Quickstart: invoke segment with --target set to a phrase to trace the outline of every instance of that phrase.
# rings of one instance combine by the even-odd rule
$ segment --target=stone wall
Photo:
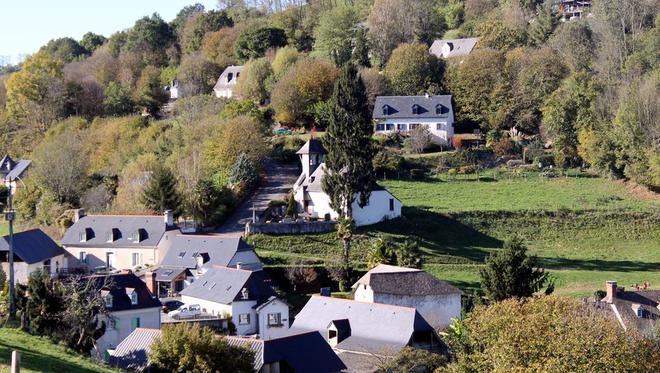
[[[256,223],[248,222],[246,225],[246,235],[258,233],[278,235],[303,234],[307,234],[324,233],[334,231],[336,226],[337,221],[324,221],[308,222],[299,220],[295,222],[265,223]]]

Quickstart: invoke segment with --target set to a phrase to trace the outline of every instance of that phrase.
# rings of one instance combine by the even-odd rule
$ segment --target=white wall
[[[371,194],[368,204],[363,209],[359,205],[359,196],[356,195],[353,205],[353,218],[356,225],[361,226],[374,224],[387,219],[393,219],[401,216],[401,202],[395,198],[387,190],[374,190]],[[330,214],[330,218],[334,220],[338,218],[338,213],[330,207],[330,199],[328,195],[322,192],[307,192],[311,199],[308,204],[308,213],[313,217],[323,219],[326,214]],[[394,206],[394,210],[390,211],[389,207],[390,199],[393,199]]]
[[[198,304],[202,307],[202,312],[216,316],[221,317],[227,316],[232,314],[232,309],[231,305],[224,304],[201,299],[184,295],[181,295],[181,301],[187,305]]]
[[[289,307],[283,302],[279,300],[274,300],[258,311],[257,318],[258,316],[258,322],[259,334],[261,339],[269,339],[278,338],[286,335],[289,328]],[[268,326],[268,314],[272,313],[281,313],[281,326]]]
[[[440,144],[451,144],[451,139],[454,135],[453,122],[454,124],[453,113],[450,112],[449,116],[445,118],[390,118],[377,121],[378,124],[384,124],[386,129],[388,123],[394,126],[394,130],[376,130],[376,133],[386,134],[388,133],[399,132],[406,133],[409,131],[397,131],[397,124],[420,124],[428,126],[430,133],[434,136],[434,141]],[[436,128],[438,123],[442,124],[440,131]]]
[[[232,304],[232,321],[236,327],[237,331],[236,330],[237,335],[248,335],[257,334],[259,331],[258,324],[258,320],[256,311],[253,307],[256,305],[256,301],[234,301]],[[246,325],[239,325],[239,314],[250,314],[250,323]]]
[[[110,313],[110,316],[119,321],[117,327],[114,329],[106,318],[106,331],[104,335],[97,340],[97,345],[101,354],[100,358],[104,360],[105,351],[109,348],[114,348],[130,334],[134,329],[132,320],[138,317],[140,318],[140,323],[139,327],[144,328],[149,328],[160,329],[160,319],[161,311],[160,307],[152,307],[143,309],[119,311]],[[96,353],[92,351],[93,356]]]
[[[15,282],[22,284],[27,284],[29,276],[31,273],[42,268],[44,264],[41,262],[36,263],[28,264],[24,262],[18,262],[14,261],[14,274]],[[59,269],[67,268],[67,261],[63,254],[55,257],[51,258],[50,272],[52,276],[57,273],[57,267],[56,263],[59,263]],[[9,273],[9,263],[3,261],[1,264],[4,273]]]
[[[405,296],[379,293],[375,293],[373,302],[410,307],[414,307],[425,318],[427,322],[437,330],[443,329],[451,324],[451,318],[461,318],[461,294],[417,296]]]
[[[354,292],[354,300],[359,301],[371,303],[375,302],[374,301],[374,294],[372,288],[363,284],[358,284],[358,285]]]
[[[69,267],[85,267],[89,269],[106,265],[106,253],[114,253],[113,258],[113,268],[118,269],[134,269],[132,262],[132,253],[138,253],[142,254],[142,267],[149,265],[154,265],[158,263],[158,247],[139,247],[127,248],[123,247],[105,248],[83,247],[77,247],[65,246],[64,248],[71,256],[68,260]],[[78,259],[81,251],[87,253],[87,265],[80,263]]]
[[[220,89],[214,89],[215,96],[218,98],[231,98],[233,95],[233,89],[227,88],[224,88]]]

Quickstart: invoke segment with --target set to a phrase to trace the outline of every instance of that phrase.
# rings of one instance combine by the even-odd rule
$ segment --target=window
[[[108,293],[104,295],[105,306],[108,308],[112,308],[113,304],[113,297],[108,291]]]
[[[268,316],[268,326],[281,326],[281,313],[269,313]]]
[[[382,111],[383,115],[389,115],[389,107],[388,105],[385,105],[382,107]]]
[[[250,314],[239,314],[239,325],[249,325],[250,323]]]
[[[412,114],[417,115],[419,114],[419,105],[416,104],[412,106]]]
[[[379,124],[376,124],[376,131],[384,131],[385,127],[385,125],[381,123],[377,123]]]
[[[389,209],[390,211],[394,211],[394,200],[395,199],[391,198],[389,200]]]
[[[415,124],[410,124],[409,127],[410,130],[413,130],[420,126],[421,125],[417,123]]]
[[[183,252],[179,252],[178,256],[179,258],[183,258],[185,256],[186,252],[184,250]]]
[[[82,251],[80,252],[79,253],[79,262],[82,264],[87,264],[87,253],[83,251]]]
[[[131,305],[137,305],[138,303],[138,296],[137,292],[133,289],[127,289],[127,294],[129,297],[131,301]]]
[[[135,317],[137,318],[133,318],[131,324],[131,330],[133,330],[140,327],[140,317]]]
[[[141,253],[132,253],[132,266],[141,266],[143,261],[142,259],[143,257]]]
[[[84,232],[80,232],[79,235],[79,241],[82,242],[86,242],[87,240],[86,233]]]
[[[397,130],[402,131],[406,131],[407,129],[407,124],[403,123],[399,123],[398,125],[397,123]]]
[[[389,124],[386,124],[386,130],[391,131],[395,129],[395,125],[391,123],[387,123]]]
[[[120,320],[119,318],[110,318],[110,327],[115,330],[119,330],[121,325]]]
[[[437,131],[444,129],[442,128],[444,125],[444,123],[437,123],[436,126],[436,130],[439,130]]]
[[[644,315],[644,310],[640,307],[639,307],[636,312],[637,317],[642,318]]]
[[[231,73],[228,73],[227,80],[227,82],[231,82],[233,78],[233,73],[229,72]]]

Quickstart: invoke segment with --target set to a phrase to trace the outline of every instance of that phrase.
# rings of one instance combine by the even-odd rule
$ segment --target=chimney
[[[243,263],[241,262],[237,262],[236,265],[236,269],[243,269]]]
[[[196,261],[197,269],[201,269],[204,263],[204,258],[203,254],[198,254],[195,259],[196,259]]]
[[[174,224],[173,210],[165,210],[163,216],[164,214],[164,223],[168,226],[173,226]]]
[[[157,296],[156,289],[157,289],[156,278],[156,273],[152,272],[153,271],[149,271],[145,273],[145,279],[146,285],[149,290],[155,298]]]
[[[74,214],[73,221],[74,223],[78,221],[85,216],[85,210],[81,208],[74,210]]]
[[[606,284],[606,297],[605,299],[607,303],[613,303],[613,302],[616,298],[617,286],[617,282],[615,281],[607,281]]]
[[[425,94],[425,98],[427,98],[427,100],[430,96],[428,92],[426,93]]]

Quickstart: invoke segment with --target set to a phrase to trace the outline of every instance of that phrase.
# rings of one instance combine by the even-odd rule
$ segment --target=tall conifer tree
[[[177,183],[176,179],[170,170],[161,166],[154,170],[148,183],[142,193],[141,201],[145,207],[153,213],[162,213],[166,210],[172,210],[175,216],[180,216],[182,204],[181,198],[176,189]]]
[[[372,163],[374,152],[371,140],[373,132],[365,87],[354,65],[350,64],[343,67],[335,84],[333,94],[330,101],[330,114],[329,123],[324,140],[328,153],[325,159],[325,175],[322,181],[323,189],[330,198],[331,207],[339,213],[340,219],[338,226],[338,234],[343,241],[346,276],[348,276],[350,247],[352,234],[353,203],[357,197],[359,206],[364,207],[368,202],[375,180]]]

